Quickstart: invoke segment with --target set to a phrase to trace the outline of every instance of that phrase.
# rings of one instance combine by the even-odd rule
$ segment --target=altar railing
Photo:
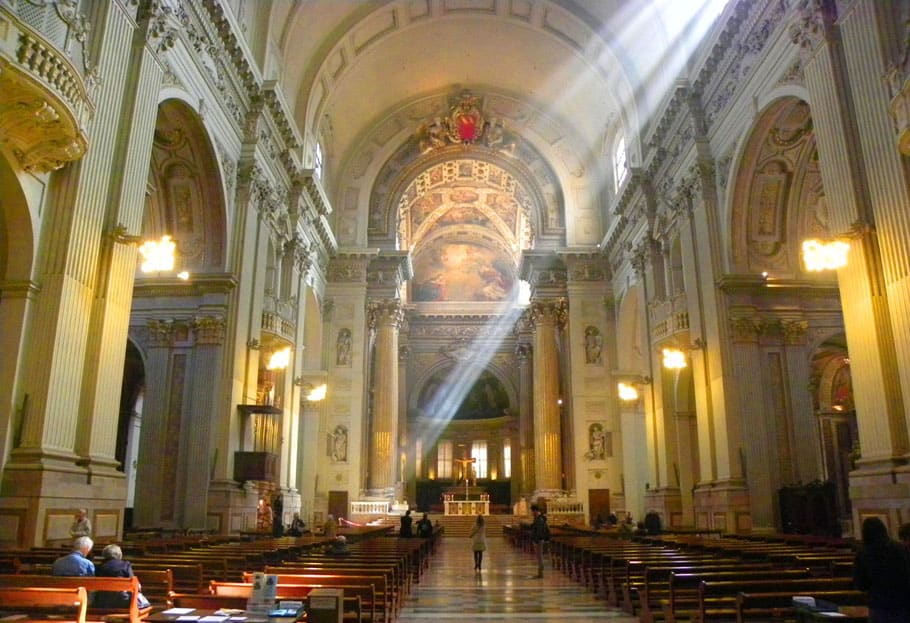
[[[464,516],[489,515],[489,500],[452,500],[444,500],[445,516]]]
[[[569,499],[548,499],[546,504],[548,516],[577,515],[584,515],[584,504],[580,501]]]
[[[373,515],[380,514],[384,515],[389,513],[390,509],[390,501],[350,501],[351,515]]]

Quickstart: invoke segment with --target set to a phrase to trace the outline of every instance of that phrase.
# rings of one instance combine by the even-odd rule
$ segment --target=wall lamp
[[[847,265],[847,257],[850,247],[849,243],[838,239],[827,241],[816,239],[808,239],[802,242],[802,257],[806,270],[816,272],[839,269]]]
[[[291,350],[290,346],[273,352],[270,356],[266,369],[269,370],[286,369],[290,362]]]
[[[638,386],[648,385],[652,382],[650,377],[632,374],[628,374],[614,373],[613,375],[617,382],[618,397],[625,402],[633,402],[638,400],[640,396]]]

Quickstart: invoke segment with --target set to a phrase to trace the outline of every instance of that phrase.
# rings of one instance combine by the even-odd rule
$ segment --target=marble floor
[[[470,540],[466,538],[443,537],[430,566],[405,602],[399,623],[425,623],[432,620],[471,621],[498,621],[548,623],[574,621],[624,623],[638,623],[638,618],[607,607],[605,600],[561,573],[546,566],[543,579],[532,578],[536,571],[536,564],[532,555],[516,549],[500,536],[490,536],[481,572],[474,573]]]

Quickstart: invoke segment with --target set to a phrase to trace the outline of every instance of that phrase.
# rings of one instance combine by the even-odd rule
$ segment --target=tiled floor
[[[498,621],[546,623],[573,621],[624,623],[637,623],[638,619],[607,607],[604,600],[561,573],[546,566],[543,579],[530,578],[537,571],[533,555],[519,551],[498,536],[488,538],[489,546],[484,556],[483,571],[474,573],[470,541],[466,538],[444,537],[426,572],[405,601],[400,623],[425,623],[432,620],[463,621]]]

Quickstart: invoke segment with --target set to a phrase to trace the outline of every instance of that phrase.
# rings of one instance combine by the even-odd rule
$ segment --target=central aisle
[[[439,619],[466,621],[533,621],[540,623],[574,621],[609,621],[613,623],[637,623],[639,619],[608,608],[604,600],[545,563],[544,579],[531,578],[536,571],[536,564],[532,555],[514,548],[500,535],[490,535],[488,539],[488,549],[485,554],[481,573],[474,573],[471,546],[469,538],[442,537],[428,569],[405,602],[399,623],[413,623]]]

